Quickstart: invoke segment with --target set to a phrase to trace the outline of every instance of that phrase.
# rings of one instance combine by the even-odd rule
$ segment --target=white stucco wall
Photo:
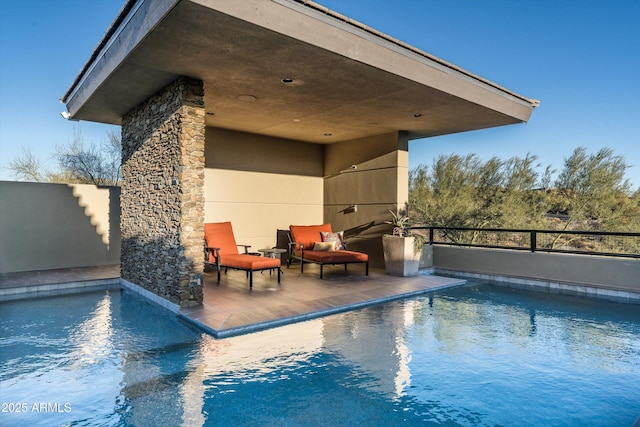
[[[323,220],[323,181],[321,177],[298,176],[270,173],[237,171],[218,169],[205,169],[205,222],[216,222],[231,221],[237,243],[251,245],[251,252],[263,248],[270,248],[276,245],[276,229],[288,229],[291,224],[321,224]]]

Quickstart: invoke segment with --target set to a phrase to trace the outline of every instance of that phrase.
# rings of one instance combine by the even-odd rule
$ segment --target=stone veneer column
[[[203,82],[181,77],[145,102],[135,107],[122,118],[122,171],[121,220],[122,245],[121,252],[121,277],[183,307],[202,304],[204,199],[203,194],[204,170],[205,121]]]

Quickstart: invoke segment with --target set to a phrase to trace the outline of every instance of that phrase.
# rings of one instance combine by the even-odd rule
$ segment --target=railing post
[[[531,247],[530,249],[532,253],[536,251],[537,245],[537,234],[535,230],[532,230],[530,233],[530,241]]]
[[[434,232],[434,228],[433,227],[429,227],[429,244],[432,245],[433,245]]]

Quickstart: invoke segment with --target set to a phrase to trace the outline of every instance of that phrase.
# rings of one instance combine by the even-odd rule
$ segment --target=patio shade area
[[[256,248],[271,247],[275,230],[287,229],[291,225],[331,224],[333,229],[345,231],[351,250],[367,253],[372,267],[383,267],[381,236],[388,231],[387,213],[403,210],[408,200],[408,154],[410,140],[527,122],[538,103],[309,0],[160,0],[156,1],[128,0],[62,98],[68,119],[121,125],[122,132],[121,277],[186,308],[202,304],[202,224],[232,220],[237,239]]]

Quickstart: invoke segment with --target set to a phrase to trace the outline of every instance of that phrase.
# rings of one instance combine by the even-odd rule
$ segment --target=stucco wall
[[[116,264],[120,263],[120,231],[119,227],[120,215],[119,203],[120,187],[98,187],[91,185],[12,182],[0,182],[0,273],[106,265]]]
[[[251,245],[253,251],[276,246],[276,229],[288,229],[290,224],[318,224],[323,222],[323,146],[220,129],[207,128],[206,134],[204,195],[205,201],[205,222],[232,221],[237,243]]]
[[[516,278],[528,278],[551,282],[587,285],[617,290],[640,293],[640,260],[609,257],[563,254],[538,253],[475,248],[452,247],[435,245],[433,249],[433,263],[435,268],[441,270],[445,269],[486,275],[509,276]]]
[[[382,223],[390,218],[389,210],[395,210],[406,202],[408,195],[408,146],[406,138],[397,132],[329,145],[312,144],[207,127],[205,155],[205,222],[232,221],[237,243],[252,245],[252,251],[276,245],[276,229],[289,229],[290,224],[305,225],[331,223],[335,231],[344,230],[351,248],[369,253],[372,266],[383,266],[381,236],[389,227]],[[345,213],[345,209],[354,204],[359,205],[356,212]]]
[[[395,212],[404,207],[408,199],[408,143],[405,135],[394,132],[388,134],[375,136],[331,145],[326,147],[325,157],[326,173],[324,192],[324,219],[332,224],[334,230],[344,230],[349,242],[349,249],[362,251],[369,254],[371,266],[384,267],[381,235],[390,231],[390,226],[383,223],[391,219],[390,210]],[[353,205],[358,205],[355,212],[348,208]]]
[[[206,169],[205,174],[205,222],[215,222],[228,221],[232,222],[237,243],[252,245],[252,251],[263,248],[270,248],[276,245],[276,229],[288,229],[290,224],[318,224],[323,222],[322,213],[322,178],[251,172],[245,172],[214,169]]]

